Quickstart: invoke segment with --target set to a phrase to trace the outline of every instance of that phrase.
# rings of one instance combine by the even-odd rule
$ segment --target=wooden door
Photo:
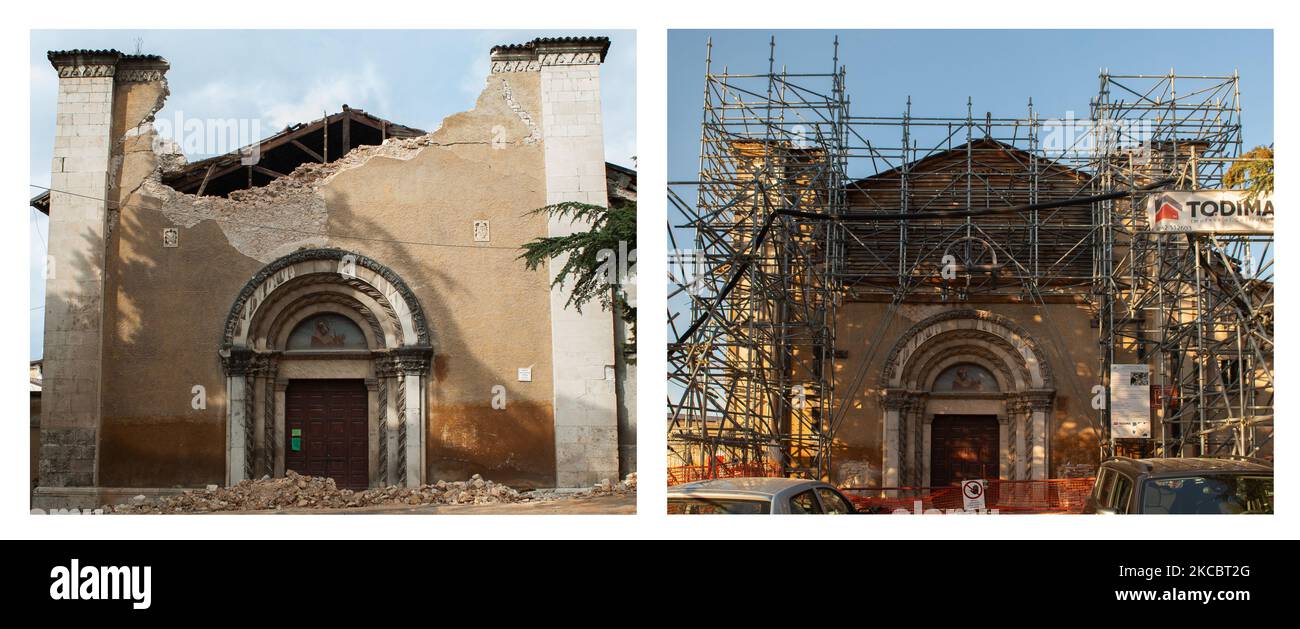
[[[368,488],[368,435],[367,390],[362,380],[292,380],[286,391],[285,467],[300,474],[333,478],[338,487],[359,490]]]
[[[931,435],[931,486],[938,487],[953,485],[968,479],[979,479],[996,480],[999,476],[998,454],[999,450],[999,426],[995,415],[937,415],[933,421]]]

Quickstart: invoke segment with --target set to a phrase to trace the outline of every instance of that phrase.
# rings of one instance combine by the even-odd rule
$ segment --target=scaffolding
[[[679,271],[670,299],[688,299],[692,324],[669,348],[669,381],[682,389],[670,405],[669,427],[674,456],[683,464],[774,465],[787,474],[821,477],[829,472],[831,393],[836,303],[840,296],[838,267],[843,258],[833,218],[841,214],[845,190],[845,121],[848,105],[843,86],[844,74],[835,54],[829,73],[796,75],[776,67],[774,40],[766,74],[713,72],[711,54],[707,54],[699,181],[676,183],[697,192],[693,204],[670,186],[670,202],[694,235],[690,250],[675,262]],[[669,325],[685,326],[673,317]]]
[[[1273,410],[1273,234],[1163,234],[1152,231],[1147,223],[1147,194],[1098,204],[1100,266],[1096,288],[1104,366],[1110,367],[1117,351],[1126,351],[1151,365],[1158,423],[1150,441],[1118,445],[1140,454],[1160,456],[1257,456],[1271,452]],[[1159,177],[1175,177],[1174,190],[1221,189],[1226,171],[1242,154],[1241,112],[1239,76],[1183,76],[1172,71],[1161,75],[1124,75],[1103,71],[1091,116],[1098,138],[1097,178],[1102,186],[1130,185]]]
[[[887,318],[876,327],[883,335],[900,304],[988,299],[1038,305],[1084,303],[1099,329],[1099,373],[1132,357],[1152,363],[1163,421],[1149,455],[1256,454],[1272,429],[1272,236],[1160,235],[1147,230],[1144,189],[1217,189],[1228,166],[1242,152],[1238,82],[1234,77],[1157,76],[1101,74],[1101,88],[1087,117],[1043,118],[1029,100],[1024,117],[979,116],[969,98],[962,117],[913,116],[910,98],[900,116],[851,116],[836,39],[830,73],[793,73],[777,66],[773,39],[766,73],[740,74],[713,69],[711,41],[707,50],[699,180],[669,183],[669,202],[691,242],[681,242],[670,223],[669,374],[669,448],[677,465],[774,464],[788,475],[827,477],[833,437],[849,408],[834,396],[837,310],[845,299],[888,303]],[[1109,409],[1089,419],[1110,454]],[[857,374],[838,374],[839,380],[858,390],[871,357]],[[1044,307],[1057,352],[1066,344]],[[1078,399],[1093,397],[1080,387]]]

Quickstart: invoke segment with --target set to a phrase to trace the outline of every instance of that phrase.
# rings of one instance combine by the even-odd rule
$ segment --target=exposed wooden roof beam
[[[214,163],[207,168],[201,183],[196,193],[196,196],[203,196],[205,189],[216,164]]]
[[[285,176],[285,175],[274,170],[257,165],[251,165],[252,170],[256,171],[273,178],[277,178]]]
[[[291,143],[298,148],[316,160],[323,163],[325,160],[323,156],[296,139],[292,139]]]

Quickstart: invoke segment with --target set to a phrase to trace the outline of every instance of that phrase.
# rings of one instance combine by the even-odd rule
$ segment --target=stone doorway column
[[[283,436],[286,431],[286,393],[288,385],[287,380],[277,378],[274,382],[274,405],[275,405],[273,422],[274,426],[273,465],[273,477],[284,477],[286,469],[285,446]]]
[[[1013,480],[1044,480],[1049,477],[1048,466],[1048,419],[1050,415],[1054,394],[1054,390],[1041,389],[1027,391],[1007,400],[1007,411],[1010,421],[1009,457],[1013,463]]]
[[[922,416],[922,432],[921,436],[923,445],[923,450],[921,458],[921,486],[928,487],[931,485],[931,468],[932,458],[931,449],[933,429],[933,423],[935,415],[925,412]]]
[[[902,437],[900,441],[900,461],[901,467],[900,482],[906,486],[924,486],[928,467],[928,459],[925,455],[929,448],[929,430],[933,417],[926,414],[925,394],[910,394],[901,411],[901,425]]]
[[[394,363],[398,379],[398,401],[396,407],[399,416],[396,453],[398,457],[397,477],[392,483],[413,488],[424,482],[425,460],[425,375],[429,372],[431,351],[419,348],[402,348],[394,351]]]
[[[1012,431],[1014,424],[1007,409],[997,416],[999,426],[999,479],[1012,480],[1012,471],[1014,464],[1014,458],[1011,451],[1011,445]]]
[[[252,418],[254,435],[254,451],[247,455],[253,457],[253,468],[251,478],[275,475],[275,462],[277,453],[278,435],[276,431],[276,393],[275,386],[277,371],[277,361],[275,355],[259,354],[253,360],[254,389],[251,395],[254,399]]]
[[[254,401],[253,373],[255,368],[253,364],[254,356],[251,350],[233,349],[222,353],[223,369],[226,375],[226,389],[228,393],[226,408],[227,421],[226,440],[227,463],[226,486],[231,486],[241,481],[252,477],[252,461],[254,453],[254,419],[253,415]]]
[[[378,486],[386,486],[394,484],[399,476],[398,464],[401,457],[398,453],[398,437],[400,430],[400,414],[397,409],[397,393],[399,384],[392,357],[385,355],[377,358],[374,363],[374,371],[376,379],[376,399],[378,456],[376,482]]]
[[[1010,461],[1009,478],[1013,480],[1028,480],[1028,472],[1026,452],[1028,451],[1028,434],[1030,430],[1028,411],[1028,407],[1022,396],[1018,395],[1007,400],[1008,448],[1007,454]]]
[[[899,487],[902,476],[901,443],[904,415],[910,403],[910,397],[905,390],[889,389],[884,392],[882,400],[884,415],[882,440],[881,483],[883,487]]]
[[[1032,429],[1029,440],[1029,468],[1034,480],[1048,479],[1048,419],[1050,415],[1055,391],[1047,390],[1038,390],[1026,393],[1027,416]]]

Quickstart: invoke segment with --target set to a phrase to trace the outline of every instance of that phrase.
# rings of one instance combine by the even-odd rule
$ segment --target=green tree
[[[1274,188],[1274,151],[1272,147],[1259,146],[1248,152],[1239,159],[1234,161],[1223,178],[1223,182],[1226,187],[1234,189],[1241,188],[1248,190],[1247,198],[1253,199],[1259,196],[1272,195]]]
[[[619,276],[620,254],[636,252],[636,203],[622,203],[610,208],[577,202],[566,202],[532,210],[528,215],[545,214],[554,218],[588,222],[591,228],[568,235],[540,237],[523,245],[524,252],[517,258],[524,261],[527,270],[538,270],[544,262],[568,255],[552,283],[552,287],[568,284],[572,287],[566,306],[581,312],[584,306],[595,300],[606,310],[613,311],[629,326],[629,340],[625,347],[627,356],[635,356],[635,337],[636,309],[627,301],[627,294],[620,283],[627,279]],[[630,261],[623,261],[630,267]]]

